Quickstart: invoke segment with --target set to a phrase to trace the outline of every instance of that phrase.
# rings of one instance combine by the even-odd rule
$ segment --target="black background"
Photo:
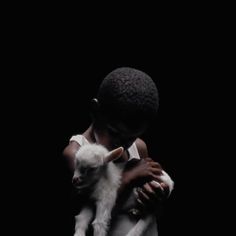
[[[211,177],[203,178],[212,159],[209,153],[210,138],[214,132],[214,121],[210,113],[221,104],[217,97],[215,87],[218,77],[222,72],[219,62],[220,49],[216,48],[217,42],[214,38],[218,35],[211,21],[200,22],[199,18],[191,17],[191,13],[183,15],[177,13],[156,15],[152,12],[144,17],[140,12],[136,12],[135,16],[122,20],[120,14],[113,15],[111,11],[104,19],[90,15],[86,17],[73,14],[45,16],[40,14],[35,17],[33,11],[28,17],[22,16],[21,21],[13,20],[6,36],[7,43],[5,60],[8,64],[5,85],[9,92],[4,98],[7,103],[6,109],[8,129],[6,138],[8,145],[7,152],[11,154],[10,162],[11,170],[6,174],[11,183],[7,186],[10,193],[10,205],[12,210],[8,211],[10,219],[18,217],[19,226],[15,227],[17,231],[22,228],[24,234],[55,235],[69,235],[73,225],[69,209],[70,184],[61,154],[71,136],[84,131],[90,123],[89,108],[90,100],[95,97],[99,85],[106,74],[117,67],[126,66],[133,67],[144,71],[152,77],[158,88],[160,97],[160,106],[157,120],[143,137],[149,148],[149,155],[159,162],[175,181],[175,189],[164,207],[159,226],[160,236],[181,235],[196,235],[203,230],[208,231],[208,213],[212,207],[211,199],[206,193]],[[11,155],[16,149],[18,155]],[[112,18],[112,24],[108,21]]]

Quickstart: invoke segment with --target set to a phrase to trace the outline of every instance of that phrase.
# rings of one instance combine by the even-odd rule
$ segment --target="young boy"
[[[141,216],[139,210],[141,205],[143,208],[155,211],[163,199],[167,198],[171,190],[171,186],[166,183],[160,181],[160,176],[162,173],[162,169],[160,165],[152,160],[148,155],[147,147],[144,141],[139,138],[147,129],[150,124],[155,120],[158,108],[158,91],[152,79],[145,73],[139,70],[132,68],[125,67],[114,70],[105,77],[101,84],[96,98],[92,100],[91,108],[92,122],[88,129],[81,135],[72,136],[69,144],[64,150],[63,154],[72,173],[74,170],[74,162],[75,154],[81,146],[87,143],[98,143],[103,145],[109,150],[122,146],[125,150],[122,156],[117,162],[121,161],[126,162],[126,167],[122,176],[122,182],[119,190],[117,203],[113,215],[108,235],[115,236],[124,236],[133,227]],[[145,235],[154,236],[158,235],[156,222],[154,222],[145,233]],[[136,197],[136,201],[130,201],[130,196],[134,187],[140,187]],[[80,180],[74,178],[72,181],[75,186]],[[159,185],[151,182],[153,180],[159,182]],[[79,196],[81,200],[84,196]]]

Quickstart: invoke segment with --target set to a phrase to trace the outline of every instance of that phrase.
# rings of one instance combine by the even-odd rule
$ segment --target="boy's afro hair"
[[[156,115],[158,108],[159,102],[158,91],[156,86],[150,76],[143,72],[139,70],[133,68],[125,67],[121,67],[123,68],[118,68],[109,73],[104,79],[101,84],[98,93],[98,99],[100,103],[101,109],[108,117],[127,120],[127,119],[131,119],[131,120],[140,118],[140,120],[147,120],[151,119]]]

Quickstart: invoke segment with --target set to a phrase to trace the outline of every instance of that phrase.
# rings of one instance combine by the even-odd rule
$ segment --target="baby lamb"
[[[109,152],[104,146],[96,144],[85,144],[77,152],[75,156],[75,169],[73,179],[74,184],[78,191],[81,191],[91,187],[90,198],[95,203],[96,211],[95,217],[92,223],[94,231],[94,236],[106,236],[111,217],[111,213],[116,201],[118,189],[120,186],[122,173],[125,163],[113,163],[113,161],[119,158],[123,152],[123,148],[120,147]],[[80,212],[75,218],[76,222],[75,227],[75,232],[74,236],[85,236],[89,225],[94,216],[92,207],[84,206]],[[151,214],[143,219],[140,219],[127,235],[128,236],[141,236],[143,232],[147,229],[149,223],[153,220],[153,216]],[[168,183],[171,190],[173,183],[169,176],[163,171],[163,180]]]

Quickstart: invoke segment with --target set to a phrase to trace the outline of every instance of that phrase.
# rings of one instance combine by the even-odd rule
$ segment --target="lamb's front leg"
[[[154,215],[149,215],[144,218],[141,218],[134,227],[130,230],[126,236],[139,236],[144,235],[144,234],[148,227],[155,218]]]
[[[86,235],[86,231],[90,222],[91,221],[93,216],[93,212],[92,208],[85,206],[81,211],[75,218],[75,232],[74,236],[84,236]]]
[[[105,199],[106,202],[103,201],[97,202],[96,216],[95,219],[92,224],[93,224],[94,232],[94,236],[106,236],[111,217],[111,212],[115,203],[115,197],[110,199]]]

